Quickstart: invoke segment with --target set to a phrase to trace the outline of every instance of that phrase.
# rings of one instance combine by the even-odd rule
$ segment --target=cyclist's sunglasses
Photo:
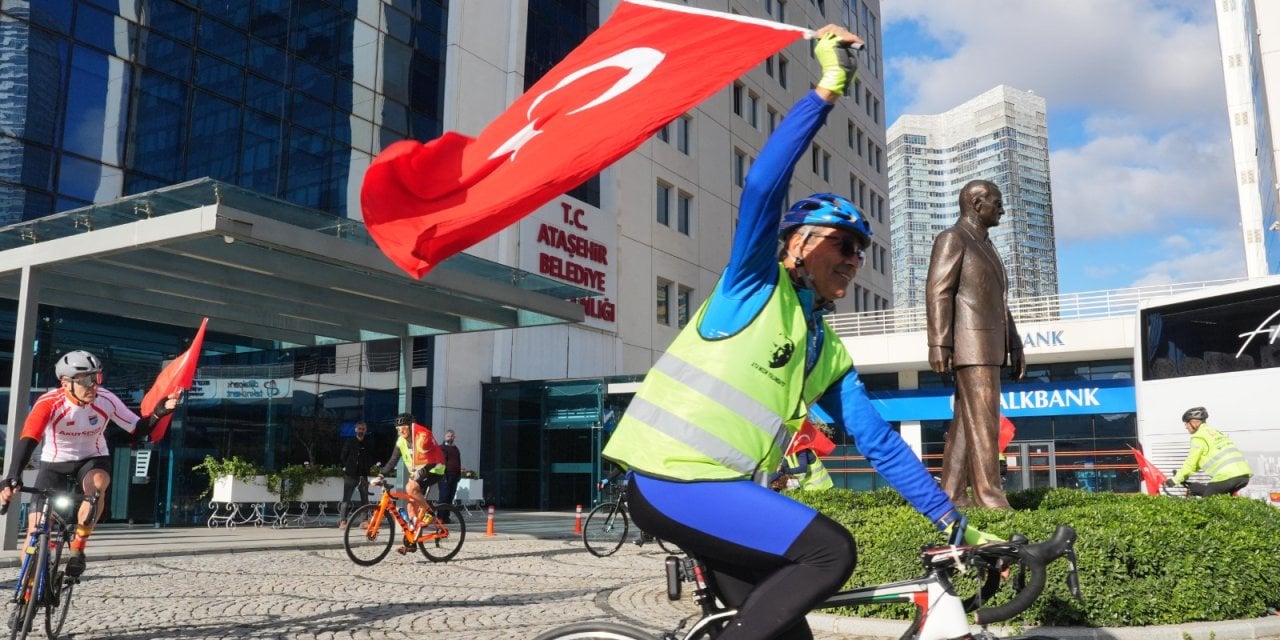
[[[859,239],[849,234],[840,234],[813,234],[809,237],[825,240],[838,240],[840,243],[839,250],[842,255],[847,258],[856,258],[860,261],[865,261],[865,253]]]
[[[84,388],[97,388],[102,382],[102,372],[96,372],[94,373],[85,373],[67,378]]]

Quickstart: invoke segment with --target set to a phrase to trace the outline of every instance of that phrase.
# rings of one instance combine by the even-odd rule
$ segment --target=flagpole
[[[659,0],[622,0],[621,4],[626,3],[677,12],[708,16],[764,26],[786,31],[795,31],[801,33],[805,39],[812,39],[816,37],[816,31],[810,29],[769,20],[693,7],[678,5]]]

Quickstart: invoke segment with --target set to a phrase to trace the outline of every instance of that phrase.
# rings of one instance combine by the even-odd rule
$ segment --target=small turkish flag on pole
[[[1161,487],[1167,481],[1167,476],[1160,471],[1154,466],[1136,449],[1131,446],[1129,446],[1135,457],[1146,488],[1146,492],[1150,495],[1158,495]]]
[[[795,435],[785,455],[791,455],[805,449],[811,449],[820,457],[828,455],[835,449],[836,445],[811,421],[806,419],[801,428]]]

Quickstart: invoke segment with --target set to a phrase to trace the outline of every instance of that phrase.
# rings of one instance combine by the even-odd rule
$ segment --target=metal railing
[[[1011,300],[1009,305],[1016,322],[1025,323],[1134,315],[1141,302],[1171,295],[1241,281],[1237,278],[1193,283],[1186,283],[1024,298]],[[828,315],[827,321],[840,338],[926,331],[926,311],[924,306],[910,308]]]

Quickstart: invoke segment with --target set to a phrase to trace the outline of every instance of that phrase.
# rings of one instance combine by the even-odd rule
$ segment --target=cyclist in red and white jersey
[[[33,486],[42,489],[61,488],[74,480],[86,496],[103,496],[111,481],[110,472],[111,465],[105,432],[111,422],[133,435],[135,440],[147,437],[161,417],[171,413],[178,403],[177,393],[158,405],[152,415],[141,419],[113,393],[102,387],[102,365],[97,357],[86,351],[72,351],[59,358],[54,371],[62,385],[45,393],[37,400],[27,418],[11,459],[12,463],[0,492],[0,503],[8,504],[21,482],[21,475],[38,445],[42,444],[39,469]],[[71,576],[79,576],[85,567],[84,550],[88,539],[106,504],[99,498],[95,510],[87,500],[80,507],[76,534],[71,543],[66,573]],[[30,512],[28,535],[36,528],[39,513],[39,504]]]

